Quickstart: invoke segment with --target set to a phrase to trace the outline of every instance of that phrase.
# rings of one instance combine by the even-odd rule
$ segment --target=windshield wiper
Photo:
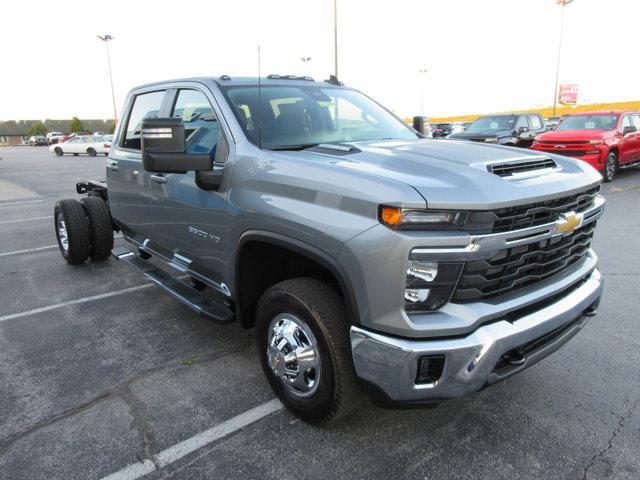
[[[288,145],[278,146],[274,146],[269,148],[269,150],[280,151],[290,150],[293,151],[298,151],[303,150],[314,147],[320,144],[321,143],[311,143],[307,144]]]

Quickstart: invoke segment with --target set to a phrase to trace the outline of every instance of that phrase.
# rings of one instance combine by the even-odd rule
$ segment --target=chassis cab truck
[[[604,287],[590,244],[605,203],[599,192],[601,176],[588,164],[545,152],[535,152],[493,144],[426,139],[372,99],[338,81],[274,75],[262,79],[223,76],[153,83],[135,88],[128,95],[106,163],[106,182],[86,181],[76,184],[82,200],[60,200],[55,207],[55,228],[62,256],[71,264],[106,260],[110,255],[133,268],[210,321],[223,324],[235,321],[255,330],[257,350],[268,382],[285,406],[305,421],[322,424],[344,416],[366,392],[376,404],[389,407],[435,405],[443,400],[474,392],[526,369],[567,343],[595,313]],[[113,231],[121,232],[128,248],[113,250]]]

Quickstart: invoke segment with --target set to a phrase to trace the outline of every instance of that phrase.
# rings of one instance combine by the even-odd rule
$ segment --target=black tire
[[[74,199],[66,199],[57,202],[54,208],[54,226],[59,247],[63,257],[70,265],[76,265],[84,263],[90,255],[90,233],[88,220],[82,207],[78,201]],[[62,230],[64,228],[66,236],[66,246],[63,240],[64,236]],[[60,224],[61,219],[64,223]]]
[[[104,153],[105,156],[108,156],[108,153]]]
[[[273,390],[285,406],[297,416],[307,422],[315,424],[325,424],[345,416],[356,407],[362,398],[352,361],[349,334],[349,323],[343,299],[330,285],[312,278],[295,278],[278,283],[267,290],[260,299],[256,314],[256,340],[259,357],[265,374]],[[320,362],[320,373],[317,387],[306,397],[297,396],[284,381],[274,373],[269,363],[269,339],[271,322],[283,314],[291,315],[305,323],[316,339]]]
[[[56,147],[54,150],[56,156],[63,156],[63,151],[60,147]]]
[[[90,253],[92,261],[100,261],[108,258],[113,248],[114,240],[112,223],[110,213],[103,199],[97,196],[88,196],[81,199],[80,203],[84,209],[89,220],[89,224],[91,233],[91,242]]]
[[[617,154],[613,151],[608,153],[605,162],[605,164],[601,173],[604,182],[608,183],[612,181],[616,174],[618,169],[618,163]]]
[[[97,154],[96,150],[93,148],[91,147],[87,149],[87,154],[92,157],[95,157]]]

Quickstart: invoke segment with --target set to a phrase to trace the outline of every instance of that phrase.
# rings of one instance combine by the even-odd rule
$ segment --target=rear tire
[[[63,156],[63,151],[60,147],[56,147],[54,150],[56,156]]]
[[[96,150],[93,148],[88,148],[87,150],[87,154],[92,157],[95,157],[97,154]]]
[[[54,210],[54,224],[59,247],[63,257],[70,265],[76,265],[84,263],[89,256],[90,252],[90,237],[89,224],[84,210],[78,201],[74,199],[65,199],[56,203]]]
[[[256,341],[259,355],[264,372],[273,390],[285,406],[304,421],[315,424],[326,424],[345,416],[357,406],[362,396],[359,390],[351,355],[349,332],[349,323],[343,299],[330,285],[312,278],[295,278],[278,283],[267,290],[260,299],[256,315]],[[291,369],[297,369],[294,377],[290,376]]]
[[[110,213],[103,199],[97,196],[89,196],[81,199],[80,203],[84,209],[89,220],[91,235],[91,260],[96,261],[107,259],[110,255],[114,242],[112,223]]]
[[[608,183],[612,181],[616,174],[618,169],[618,161],[617,156],[615,152],[609,152],[606,158],[604,167],[601,173],[605,183]]]

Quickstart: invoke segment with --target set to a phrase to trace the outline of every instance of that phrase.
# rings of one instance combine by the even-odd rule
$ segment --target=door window
[[[624,115],[622,121],[621,120],[620,130],[623,131],[625,127],[631,126],[631,120],[629,115]]]
[[[636,127],[636,128],[640,133],[640,114],[634,114],[630,116],[631,124],[631,125]]]
[[[542,124],[539,116],[535,115],[529,115],[529,120],[530,126],[532,130],[537,130],[542,128]]]
[[[515,128],[516,132],[519,128],[524,127],[529,128],[528,122],[527,121],[527,117],[524,115],[520,116],[519,116],[516,123]]]
[[[209,153],[215,156],[215,151],[219,141],[220,131],[220,125],[216,115],[207,97],[201,91],[184,89],[179,91],[172,114],[173,117],[182,118],[185,129],[186,149],[188,153]]]
[[[137,150],[141,150],[141,142],[140,133],[142,121],[148,118],[157,118],[160,111],[163,99],[166,91],[155,91],[138,95],[135,97],[126,127],[125,136],[122,146],[129,149]]]

